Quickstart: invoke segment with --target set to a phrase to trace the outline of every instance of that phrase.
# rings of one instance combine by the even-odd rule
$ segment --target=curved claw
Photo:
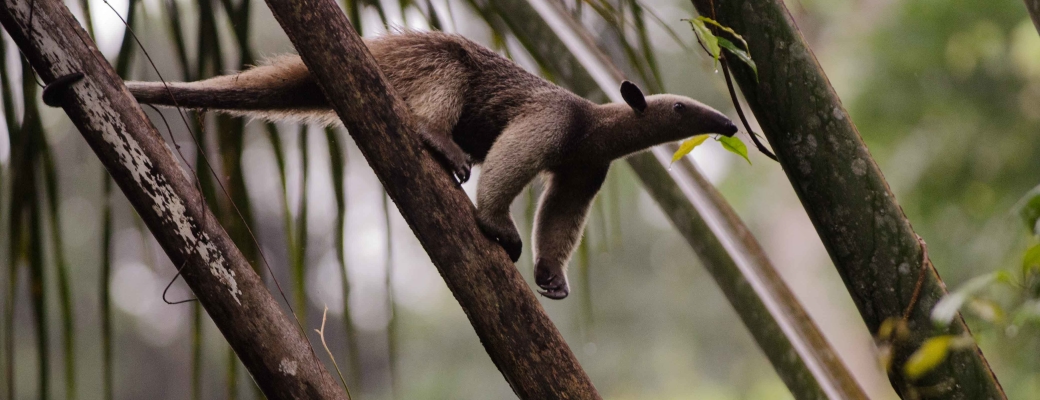
[[[554,272],[544,265],[538,265],[536,268],[536,284],[542,289],[537,292],[545,297],[556,300],[566,298],[569,294],[569,286],[566,275],[562,271]]]
[[[86,76],[81,72],[75,72],[57,78],[46,85],[43,89],[42,97],[44,104],[45,104],[51,107],[61,107],[61,102],[69,87],[73,84],[84,78]]]
[[[469,179],[471,175],[471,163],[469,158],[467,155],[465,162],[454,166],[455,170],[454,173],[459,184],[466,183]]]
[[[438,135],[430,132],[424,128],[420,128],[419,133],[422,141],[425,145],[451,174],[459,184],[465,183],[470,177],[472,160],[460,147],[447,136]]]
[[[569,295],[569,288],[565,287],[564,288],[555,290],[539,290],[538,293],[543,296],[555,300],[561,300],[565,298]]]

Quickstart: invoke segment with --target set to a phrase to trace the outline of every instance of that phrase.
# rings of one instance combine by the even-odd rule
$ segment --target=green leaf
[[[685,141],[680,145],[678,150],[674,154],[672,160],[673,163],[679,160],[683,157],[690,153],[695,148],[703,143],[708,139],[708,135],[705,134],[696,136]]]
[[[717,40],[721,48],[725,49],[751,68],[754,74],[757,83],[758,80],[758,75],[757,66],[747,51],[739,48],[727,39],[718,36]]]
[[[748,151],[746,145],[738,138],[734,136],[730,137],[720,136],[718,140],[722,145],[725,149],[742,157],[747,161],[750,166],[751,163],[748,157]]]
[[[928,339],[922,344],[920,348],[911,355],[903,366],[903,372],[906,377],[912,380],[916,380],[935,368],[946,358],[954,338],[954,335],[943,335]]]
[[[993,273],[973,278],[962,285],[942,298],[932,309],[931,318],[934,323],[945,326],[955,317],[962,306],[971,298],[973,294],[983,289],[993,282],[1001,280],[1001,273]]]
[[[1037,244],[1028,249],[1024,254],[1022,267],[1025,274],[1027,274],[1032,269],[1040,269],[1040,244]]]
[[[1038,220],[1040,220],[1040,186],[1037,186],[1028,192],[1018,203],[1016,207],[1020,216],[1023,220],[1030,231],[1035,235],[1040,236],[1040,226],[1038,226]]]
[[[701,42],[716,61],[719,59],[721,51],[719,45],[718,39],[705,24],[705,22],[700,18],[692,20],[685,20],[690,23],[692,28],[699,40]]]
[[[748,44],[741,35],[737,34],[734,30],[726,26],[720,24],[712,19],[703,16],[699,16],[694,20],[713,25],[722,30],[732,35],[744,45],[744,48],[748,48]]]

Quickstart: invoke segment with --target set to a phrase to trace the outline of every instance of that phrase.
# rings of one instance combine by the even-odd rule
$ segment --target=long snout
[[[732,136],[738,131],[738,127],[724,114],[713,108],[690,98],[688,101],[692,102],[695,113],[696,122],[694,122],[697,133],[709,133],[720,134],[728,137]]]
[[[719,132],[722,134],[729,137],[733,136],[738,131],[738,127],[731,121],[727,119],[727,120],[724,127],[722,132]]]
[[[737,133],[738,127],[727,117],[721,114],[716,114],[712,119],[713,130],[709,133],[715,133],[730,137]]]

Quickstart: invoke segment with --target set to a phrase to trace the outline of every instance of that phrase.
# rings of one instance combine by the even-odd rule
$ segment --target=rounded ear
[[[620,89],[622,96],[626,103],[632,107],[636,111],[642,113],[647,107],[646,99],[640,89],[633,83],[627,80],[622,83]]]

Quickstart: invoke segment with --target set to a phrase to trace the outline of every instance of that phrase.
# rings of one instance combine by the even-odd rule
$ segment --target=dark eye
[[[682,103],[675,103],[673,106],[673,110],[677,112],[681,112],[684,111],[685,107]]]

